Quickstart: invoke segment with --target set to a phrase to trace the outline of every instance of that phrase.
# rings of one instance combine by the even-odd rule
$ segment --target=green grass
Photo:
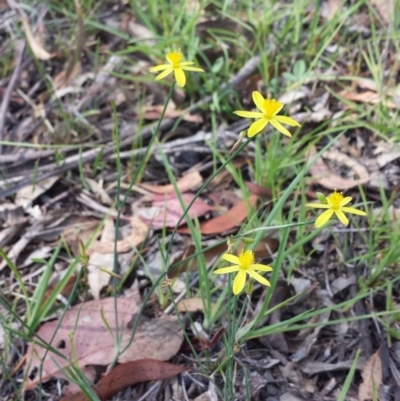
[[[221,171],[227,170],[232,178],[231,188],[238,189],[243,199],[249,198],[247,180],[268,188],[272,194],[271,199],[262,200],[234,235],[236,248],[247,236],[254,240],[246,249],[254,249],[262,239],[274,232],[280,243],[271,263],[273,270],[268,276],[272,286],[261,295],[257,285],[251,302],[257,303],[257,312],[243,319],[248,307],[246,294],[236,298],[231,294],[232,277],[212,275],[213,270],[223,265],[219,259],[207,265],[199,221],[183,216],[191,232],[189,241],[195,245],[198,272],[182,272],[181,278],[186,284],[186,297],[200,297],[203,303],[203,326],[211,335],[224,325],[227,329],[223,339],[224,348],[218,356],[209,350],[199,353],[191,342],[191,333],[182,322],[182,328],[201,373],[215,382],[220,396],[229,401],[234,393],[235,358],[235,347],[248,347],[254,339],[276,333],[292,333],[375,317],[385,328],[388,344],[398,339],[395,326],[399,319],[394,302],[400,255],[399,222],[393,220],[390,209],[397,201],[391,182],[388,189],[354,188],[347,192],[369,215],[364,219],[352,219],[351,231],[337,231],[337,225],[329,224],[322,229],[315,229],[313,222],[316,215],[304,206],[309,201],[304,192],[311,188],[328,194],[329,190],[309,184],[309,167],[328,149],[340,150],[344,138],[352,145],[360,140],[364,161],[373,156],[373,142],[384,141],[397,148],[400,142],[400,128],[397,109],[345,99],[340,93],[344,89],[355,91],[359,78],[371,80],[382,99],[399,88],[395,72],[398,66],[399,32],[388,27],[367,0],[350,3],[330,19],[323,20],[313,1],[297,0],[289,4],[276,1],[248,0],[234,3],[227,1],[130,1],[118,11],[111,11],[112,1],[80,0],[86,36],[82,72],[94,72],[94,80],[112,55],[122,57],[122,63],[109,74],[115,81],[112,87],[106,87],[90,102],[73,115],[69,103],[77,104],[84,93],[52,101],[52,114],[46,115],[47,127],[76,127],[82,116],[109,136],[104,140],[114,144],[114,161],[98,157],[91,163],[80,163],[70,177],[85,188],[85,173],[97,179],[110,171],[117,172],[117,184],[113,193],[119,213],[138,195],[132,190],[137,182],[160,178],[172,183],[181,202],[182,198],[176,186],[178,171],[171,158],[163,152],[162,135],[156,128],[150,140],[136,137],[133,128],[130,151],[145,147],[147,152],[141,157],[122,158],[119,150],[121,128],[136,118],[137,130],[147,127],[139,108],[152,102],[153,88],[156,84],[167,103],[174,89],[169,78],[154,84],[154,75],[148,72],[150,66],[163,63],[167,51],[181,48],[186,60],[192,60],[207,71],[203,74],[189,74],[178,108],[187,108],[210,94],[213,101],[195,111],[204,117],[203,129],[214,134],[209,144],[211,168],[205,171],[205,184],[196,195],[203,196],[208,190],[207,184]],[[11,345],[17,337],[27,341],[32,340],[38,327],[56,310],[64,312],[88,288],[77,284],[64,306],[56,300],[75,270],[80,258],[71,258],[62,280],[45,296],[52,271],[65,246],[61,241],[49,260],[40,261],[46,268],[33,287],[26,282],[16,263],[8,259],[9,274],[18,285],[13,293],[2,293],[2,306],[9,312],[0,322],[6,329],[5,355],[9,355]],[[305,86],[310,94],[283,109],[285,114],[313,111],[322,95],[329,93],[329,106],[334,118],[311,122],[305,120],[300,128],[291,130],[293,137],[288,139],[271,127],[248,143],[244,140],[234,156],[229,154],[230,147],[219,138],[220,129],[239,121],[233,110],[252,110],[251,91],[256,89],[275,98]],[[293,294],[277,305],[270,305],[278,281],[302,276],[309,265],[321,263],[322,256],[312,243],[323,235],[325,230],[329,231],[329,244],[338,250],[330,259],[339,275],[346,273],[347,266],[356,266],[361,272],[357,278],[357,296],[333,300],[331,304],[307,308],[306,294]],[[44,45],[47,50],[61,52],[56,60],[42,61],[34,59],[34,72],[43,82],[42,91],[50,96],[54,94],[51,79],[65,67],[79,37],[77,12],[74,1],[46,1],[47,13],[43,21],[48,39]],[[132,341],[147,301],[155,293],[161,306],[172,305],[177,316],[175,297],[170,287],[162,288],[160,284],[176,266],[171,261],[175,232],[166,241],[168,231],[152,233],[163,257],[163,264],[158,277],[151,277],[151,286],[146,288],[143,306],[132,328]],[[13,142],[6,138],[0,144],[37,150],[54,148],[54,159],[63,164],[63,149],[78,155],[99,145],[99,138],[91,137],[75,144],[66,133],[56,142],[43,143],[33,141]],[[261,78],[246,81],[247,86],[220,88],[255,54],[260,54],[261,62],[257,72]],[[138,268],[147,266],[146,253],[135,256],[121,283],[113,280],[109,295],[119,296]],[[372,297],[379,293],[386,294],[386,305],[363,316],[354,316],[352,309],[355,303]],[[121,16],[134,16],[135,22],[146,27],[155,45],[149,45],[145,38],[127,33],[119,22]],[[352,369],[339,378],[339,398],[344,400],[356,385],[355,370],[360,353],[356,353]],[[90,392],[90,386],[77,365],[73,364],[68,376],[86,392]],[[10,77],[13,53],[8,46],[0,63],[0,78]],[[22,385],[10,375],[14,366],[3,363],[4,376],[15,388],[17,398],[22,400]],[[361,13],[370,19],[368,35],[354,29],[354,19]],[[236,154],[247,157],[245,167],[237,170],[231,162]],[[275,310],[282,310],[282,321],[273,324],[265,323]],[[25,3],[32,27],[39,16],[34,8]],[[24,36],[19,21],[12,21],[12,27],[19,38]],[[315,145],[319,152],[315,160],[309,160],[308,152]],[[119,105],[116,98],[121,92],[127,96],[127,105]],[[97,120],[98,110],[110,109],[104,121]],[[312,269],[308,274],[321,287],[324,283]],[[10,329],[15,321],[23,325],[20,330]],[[331,313],[329,321],[317,320],[326,313]],[[199,24],[205,20],[209,30],[199,29]],[[214,16],[223,19],[216,25],[211,23]],[[154,164],[160,176],[150,175]],[[156,148],[160,156],[155,160],[151,154]],[[298,315],[291,312],[293,306],[302,311]],[[217,238],[219,245],[228,239],[223,236]],[[372,211],[382,206],[379,216]],[[197,273],[197,285],[190,284]],[[179,124],[179,118],[171,132],[175,132]],[[89,399],[97,399],[92,391]]]

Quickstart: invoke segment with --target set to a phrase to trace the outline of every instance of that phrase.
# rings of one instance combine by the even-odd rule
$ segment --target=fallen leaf
[[[135,384],[150,381],[170,378],[186,370],[185,367],[178,366],[173,364],[152,359],[142,359],[118,365],[105,376],[100,381],[93,389],[99,397],[100,399],[105,400],[110,398],[122,390]],[[62,398],[61,401],[87,401],[86,397],[81,391],[80,393],[70,396]]]
[[[394,17],[395,9],[395,4],[396,2],[398,8],[398,3],[393,0],[371,0],[371,4],[376,7],[378,11],[382,18],[388,25],[391,24]]]
[[[249,212],[249,203],[251,208],[254,208],[258,199],[256,195],[251,195],[247,202],[243,201],[234,206],[229,210],[222,215],[208,220],[200,224],[200,230],[203,235],[220,234],[230,230],[241,224],[247,217]],[[178,230],[179,233],[190,233],[189,227],[184,227]]]
[[[371,178],[366,168],[352,158],[346,155],[336,151],[326,151],[317,160],[310,169],[310,173],[318,184],[332,190],[338,189],[342,190],[346,190],[368,182]],[[359,177],[357,180],[344,178],[332,172],[323,160],[323,158],[345,165]],[[315,147],[311,147],[309,154],[310,159],[314,158],[317,153]]]
[[[368,401],[377,399],[378,392],[380,387],[382,383],[382,365],[380,351],[380,347],[367,361],[363,367],[361,374],[363,381],[359,387],[358,397],[359,401]]]
[[[196,123],[200,124],[203,123],[203,119],[201,115],[197,114],[190,114],[185,110],[178,110],[171,108],[167,108],[164,115],[164,118],[177,118],[183,116],[182,119],[185,121]],[[154,106],[144,106],[143,109],[144,113],[143,118],[149,120],[157,120],[161,117],[163,109],[164,109],[164,105],[156,105]]]
[[[396,109],[398,106],[390,100],[382,98],[378,93],[371,91],[367,91],[359,93],[355,92],[351,92],[350,90],[346,89],[338,93],[338,95],[348,100],[363,103],[374,104],[378,104],[382,103],[383,105],[387,107]]]
[[[183,193],[196,188],[203,182],[203,178],[198,171],[194,171],[186,175],[185,175],[176,182],[177,187],[181,193]],[[172,184],[162,185],[154,185],[143,183],[138,185],[139,186],[154,193],[164,194],[173,193],[175,192],[175,188]]]
[[[143,197],[134,207],[134,208],[141,219],[149,224],[156,229],[166,227],[175,227],[183,214],[183,210],[180,201],[175,193],[169,194],[154,194],[150,196]],[[190,208],[187,214],[191,219],[202,216],[215,208],[207,204],[201,198],[197,198]],[[181,196],[186,208],[193,199],[196,195],[188,193],[182,193]],[[140,204],[147,201],[152,203],[152,207],[145,207]],[[181,220],[180,225],[185,224],[185,219]]]
[[[26,186],[20,189],[17,193],[15,201],[15,205],[21,206],[25,209],[32,205],[33,201],[45,192],[52,187],[59,178],[59,176],[54,176],[34,184]]]
[[[117,241],[116,247],[117,253],[123,253],[128,252],[137,247],[147,238],[149,228],[147,224],[137,217],[133,216],[130,219],[131,231],[129,235],[123,239]],[[90,255],[94,252],[105,254],[110,253],[114,253],[114,239],[110,239],[106,242],[97,241],[93,241],[87,250],[87,254]]]
[[[47,60],[53,57],[55,56],[51,54],[46,51],[43,47],[39,38],[34,37],[34,36],[31,30],[27,16],[23,13],[21,13],[21,19],[27,40],[35,57],[39,59],[40,60]]]
[[[118,334],[120,338],[120,349],[128,348],[117,358],[120,363],[147,358],[162,360],[168,360],[177,353],[180,348],[183,338],[177,318],[170,316],[145,320],[139,324],[132,342],[130,343],[132,332],[129,327],[132,320],[139,311],[140,300],[133,298],[107,298],[76,305],[66,312],[61,323],[57,320],[48,322],[42,325],[36,334],[47,343],[51,342],[52,346],[64,355],[67,360],[49,351],[43,360],[46,350],[35,342],[29,344],[26,356],[27,363],[26,367],[27,379],[25,383],[25,390],[32,388],[40,382],[48,381],[51,377],[66,378],[61,370],[69,366],[72,359],[81,368],[92,365],[107,365],[113,361],[116,355],[115,340],[117,333],[116,323],[118,320]],[[40,365],[42,369],[42,374],[40,379],[39,372]],[[112,335],[104,322],[105,320],[112,333]],[[74,355],[72,351],[71,340],[73,344]]]
[[[111,278],[111,275],[99,269],[104,268],[110,271],[113,271],[114,265],[114,260],[116,256],[113,252],[109,253],[92,252],[89,258],[87,267],[88,275],[88,284],[95,300],[100,299],[100,293],[102,289],[108,285]],[[115,227],[112,219],[108,219],[105,221],[100,241],[100,243],[113,243],[115,236]]]
[[[203,311],[204,309],[203,299],[201,298],[186,298],[188,299],[183,299],[178,302],[177,306],[177,310],[180,312],[190,312]],[[211,303],[212,307],[214,306],[214,303]]]

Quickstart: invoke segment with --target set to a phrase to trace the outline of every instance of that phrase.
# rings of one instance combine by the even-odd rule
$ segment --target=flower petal
[[[222,255],[222,259],[223,259],[231,263],[239,265],[240,264],[239,259],[237,256],[230,254],[227,253]]]
[[[270,120],[271,125],[273,125],[278,131],[287,136],[290,137],[292,136],[290,132],[279,123],[276,119],[276,117],[274,117],[274,118]]]
[[[270,282],[262,276],[253,270],[250,269],[246,271],[248,272],[248,273],[253,279],[266,286],[270,286]]]
[[[222,268],[217,269],[212,273],[215,274],[225,274],[235,272],[240,270],[240,266],[236,265],[237,266],[230,266]]]
[[[206,72],[202,69],[197,67],[195,67],[182,66],[182,64],[180,64],[180,65],[181,69],[187,71],[202,72]]]
[[[183,70],[179,68],[176,68],[174,71],[174,75],[177,82],[180,87],[184,87],[186,82],[186,78],[185,74]]]
[[[347,226],[349,222],[348,218],[345,215],[342,210],[336,210],[335,213],[338,218],[342,224],[346,225]]]
[[[265,109],[264,104],[265,100],[261,93],[257,91],[253,91],[252,93],[252,97],[255,104],[260,111],[264,113]]]
[[[322,227],[323,226],[327,223],[334,213],[335,212],[331,209],[327,209],[329,210],[324,211],[317,219],[315,222],[315,227],[318,228]]]
[[[172,67],[168,64],[163,64],[159,65],[153,67],[148,71],[152,72],[156,72]]]
[[[155,77],[156,82],[157,81],[160,80],[164,78],[172,72],[174,70],[171,68],[169,68],[167,69]]]
[[[265,128],[268,123],[268,119],[264,118],[261,118],[250,125],[249,129],[247,134],[250,138],[254,136],[260,132]]]
[[[350,197],[347,197],[343,198],[343,199],[339,204],[339,206],[340,208],[346,205],[351,202],[352,198],[353,197],[348,196]]]
[[[238,295],[243,289],[245,285],[246,279],[246,273],[244,270],[240,269],[235,277],[233,284],[233,291],[234,295]]]
[[[258,112],[240,111],[234,111],[233,113],[240,116],[240,117],[251,118],[262,118],[264,117],[263,113]]]
[[[366,216],[367,214],[366,212],[350,207],[342,207],[341,209],[343,212],[350,213],[362,216]]]
[[[261,271],[268,272],[268,271],[272,271],[273,269],[272,267],[268,265],[257,264],[253,264],[249,266],[249,269]]]
[[[326,204],[308,203],[306,205],[307,207],[318,208],[328,209],[332,207],[331,206]]]
[[[300,127],[301,125],[295,120],[289,117],[280,115],[276,115],[275,118],[278,122],[291,126],[296,126]]]
[[[179,65],[180,67],[189,66],[194,64],[194,62],[186,61],[188,62],[181,62]]]

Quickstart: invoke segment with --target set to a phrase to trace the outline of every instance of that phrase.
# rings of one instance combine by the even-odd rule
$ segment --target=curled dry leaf
[[[118,365],[114,369],[101,379],[101,381],[92,389],[97,393],[100,398],[105,400],[110,398],[120,391],[135,384],[143,382],[164,379],[172,377],[184,371],[184,367],[161,361],[152,359],[140,359],[142,360],[133,361]],[[62,398],[61,401],[87,401],[87,397],[81,392],[70,396]]]
[[[39,59],[40,60],[47,60],[53,57],[55,56],[51,54],[46,51],[43,47],[39,38],[37,38],[33,35],[27,16],[23,13],[21,13],[21,19],[27,40],[35,57]]]
[[[196,189],[203,181],[202,177],[198,171],[194,171],[185,175],[176,182],[177,187],[181,193]],[[172,184],[162,185],[154,185],[143,183],[138,185],[145,189],[154,193],[164,194],[173,193],[175,192],[175,188]]]
[[[353,159],[346,155],[336,151],[327,151],[322,154],[322,157],[343,165],[346,165],[360,179],[348,179],[331,172],[331,171],[321,157],[310,167],[310,173],[314,178],[317,183],[326,188],[332,190],[338,189],[339,190],[346,190],[368,182],[371,178],[366,168]],[[312,159],[317,153],[315,147],[310,148],[309,158]]]
[[[46,381],[53,377],[66,378],[59,367],[64,368],[68,367],[73,359],[80,368],[92,365],[107,365],[112,362],[116,354],[115,339],[117,335],[116,321],[118,321],[118,334],[121,338],[121,350],[128,348],[117,358],[120,363],[147,358],[162,360],[168,360],[177,353],[180,348],[183,338],[177,318],[170,316],[145,320],[139,324],[133,340],[130,344],[132,332],[130,323],[139,311],[139,301],[132,298],[107,298],[97,301],[90,301],[80,305],[76,305],[66,312],[60,326],[58,321],[51,321],[42,325],[37,333],[40,338],[49,343],[67,359],[49,351],[43,361],[46,350],[36,342],[29,344],[26,356],[27,365],[26,369],[27,377],[25,384],[25,390],[32,388],[42,381]],[[71,341],[73,342],[73,348],[76,359],[73,358]],[[42,366],[42,374],[39,378],[39,366]],[[104,322],[111,328],[112,335]]]
[[[380,351],[380,347],[368,360],[363,367],[361,375],[363,379],[363,383],[360,384],[359,389],[358,395],[359,401],[366,401],[373,400],[377,399],[378,392],[380,387],[382,383],[382,365]]]
[[[111,275],[101,270],[101,267],[113,272],[114,264],[114,260],[115,256],[113,252],[107,253],[91,252],[87,266],[88,276],[88,283],[92,294],[95,300],[100,299],[100,291],[109,284]],[[107,219],[105,222],[100,240],[100,244],[113,243],[115,236],[115,227],[112,219]],[[98,244],[97,240],[96,244]]]
[[[149,224],[156,229],[166,227],[175,227],[183,214],[183,210],[179,199],[175,193],[169,194],[155,194],[148,196],[142,198],[139,204],[136,204],[134,208],[141,219]],[[190,208],[187,214],[190,218],[200,217],[215,208],[209,205],[199,198],[197,198]],[[186,208],[196,195],[188,193],[182,193],[181,196]],[[152,207],[146,207],[142,204],[147,201],[152,203]],[[185,223],[185,219],[183,219],[179,224],[181,225]]]

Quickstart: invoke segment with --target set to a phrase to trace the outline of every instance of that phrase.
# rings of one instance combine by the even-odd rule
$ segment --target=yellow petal
[[[344,200],[340,201],[339,206],[340,208],[346,205],[351,202],[352,198],[353,197],[348,196],[350,197],[346,197],[342,199]]]
[[[264,117],[263,113],[258,112],[240,111],[234,111],[233,113],[240,116],[240,117],[251,118],[262,118]]]
[[[239,259],[237,256],[230,254],[227,253],[222,255],[222,259],[223,259],[231,263],[239,265],[240,264]]]
[[[254,136],[260,132],[265,128],[268,123],[268,120],[264,118],[261,118],[250,125],[249,129],[247,134],[250,138]]]
[[[174,75],[177,82],[180,87],[184,87],[186,82],[186,78],[185,74],[183,70],[179,68],[178,68],[174,70]]]
[[[276,122],[276,118],[274,118],[270,120],[271,125],[273,125],[278,131],[287,136],[290,137],[292,136],[290,132],[285,128],[277,121]]]
[[[249,266],[249,269],[255,270],[262,271],[266,272],[271,271],[273,270],[271,266],[267,265],[257,264],[253,264]]]
[[[218,269],[217,269],[212,273],[215,274],[225,274],[235,272],[240,270],[240,268],[237,264],[236,266],[230,266]]]
[[[322,208],[327,209],[331,208],[331,206],[326,204],[309,203],[306,204],[307,207],[318,208]]]
[[[240,269],[235,277],[233,284],[233,291],[234,295],[238,295],[243,289],[245,285],[246,279],[246,273],[245,271],[241,269],[241,271]]]
[[[250,276],[251,277],[255,280],[262,284],[266,286],[270,286],[270,282],[262,276],[256,272],[252,270],[248,269],[250,270],[247,271]]]
[[[252,93],[252,97],[254,102],[258,109],[264,112],[264,104],[265,100],[261,93],[257,91],[253,91]]]
[[[277,115],[284,105],[282,102],[278,101],[275,99],[271,99],[267,98],[269,99],[265,99],[263,110],[265,114],[268,118],[272,119],[272,117]]]
[[[342,210],[336,210],[335,213],[338,218],[342,224],[343,224],[347,226],[349,222],[348,219],[345,215]]]
[[[344,212],[349,213],[350,213],[362,216],[366,216],[367,214],[366,212],[350,207],[344,207],[340,209]]]
[[[167,60],[174,66],[177,67],[178,63],[179,65],[181,61],[183,56],[181,52],[179,51],[175,51],[168,53],[166,56]]]
[[[163,64],[155,66],[150,69],[150,72],[157,72],[171,67],[170,66],[169,64]]]
[[[174,70],[171,68],[169,68],[167,69],[155,77],[156,82],[157,81],[160,80],[164,78],[172,72]]]
[[[195,63],[193,62],[181,62],[179,65],[180,67],[193,65]]]
[[[278,115],[274,117],[278,122],[291,126],[296,126],[300,127],[301,125],[295,120],[289,117],[285,116]]]
[[[335,212],[331,209],[328,209],[319,216],[315,222],[315,227],[318,228],[322,227],[323,226],[327,223],[334,213]]]
[[[201,72],[206,72],[202,69],[197,67],[195,67],[182,66],[182,64],[181,64],[180,66],[182,70],[188,71]]]

